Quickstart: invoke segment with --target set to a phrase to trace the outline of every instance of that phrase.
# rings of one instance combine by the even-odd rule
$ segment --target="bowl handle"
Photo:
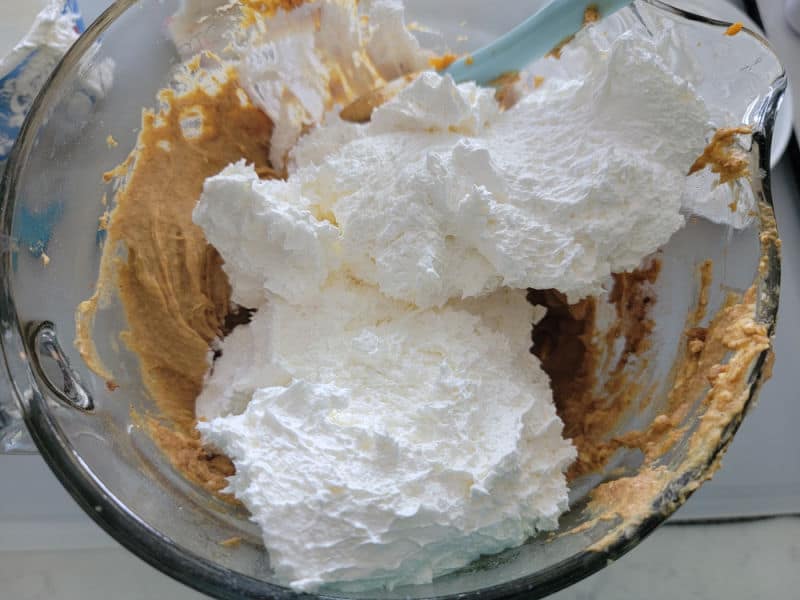
[[[53,323],[46,321],[29,323],[25,330],[31,352],[30,360],[36,373],[58,400],[69,407],[90,412],[94,407],[93,398],[83,384],[79,375],[71,366],[59,343]],[[0,396],[0,453],[26,453],[35,451],[35,447],[27,432],[19,407],[11,394]]]

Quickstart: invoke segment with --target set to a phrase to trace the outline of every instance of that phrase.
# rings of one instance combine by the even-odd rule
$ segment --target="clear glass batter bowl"
[[[97,230],[107,188],[100,175],[120,163],[135,144],[142,107],[154,106],[156,92],[167,84],[179,59],[165,25],[178,6],[178,0],[120,0],[106,11],[71,49],[38,98],[12,154],[0,188],[3,226],[0,305],[1,342],[10,392],[0,403],[0,443],[5,451],[29,450],[25,429],[60,480],[88,514],[123,545],[160,570],[204,592],[222,598],[294,598],[296,593],[275,583],[260,538],[244,511],[210,496],[177,473],[132,416],[154,407],[139,378],[137,359],[115,340],[125,321],[120,305],[113,305],[96,323],[98,346],[124,384],[113,392],[83,364],[73,347],[75,306],[90,295],[97,277],[101,248]],[[771,217],[769,152],[773,122],[785,82],[783,69],[763,38],[745,31],[731,38],[721,34],[728,25],[686,13],[656,0],[639,0],[602,24],[613,34],[632,28],[653,32],[669,26],[691,54],[674,47],[668,56],[676,71],[691,80],[718,107],[753,129],[752,180],[738,190],[754,201],[760,215],[747,228],[735,229],[694,218],[659,254],[664,267],[657,285],[653,360],[641,387],[656,390],[646,409],[632,413],[619,431],[644,425],[662,409],[672,366],[679,352],[686,316],[698,296],[697,267],[708,258],[716,263],[708,313],[721,306],[725,291],[758,288],[755,316],[772,334],[776,317],[780,271],[778,242],[762,234]],[[645,467],[633,452],[622,451],[606,473],[574,483],[571,510],[561,519],[560,535],[540,537],[425,585],[367,594],[384,598],[477,598],[542,597],[593,573],[632,548],[681,504],[721,456],[764,378],[768,353],[763,351],[747,365],[747,403],[727,421],[718,443],[693,460],[686,460],[686,445],[678,443],[662,463],[671,466],[670,479],[646,492],[651,512],[645,519],[614,518],[587,527],[586,492],[616,466]],[[481,0],[449,1],[407,0],[408,18],[442,32],[437,42],[460,52],[479,47],[529,15],[541,2],[505,2],[500,12]],[[108,57],[116,62],[115,84],[104,99],[87,92],[84,73]],[[688,420],[700,418],[705,407],[698,396]],[[236,549],[219,543],[234,536],[244,540]],[[592,549],[603,536],[612,542]],[[120,144],[110,148],[109,134]]]

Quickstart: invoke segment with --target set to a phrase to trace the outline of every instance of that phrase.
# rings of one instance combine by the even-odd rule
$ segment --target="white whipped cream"
[[[239,163],[208,179],[193,218],[223,257],[236,301],[258,310],[252,321],[226,338],[196,406],[202,438],[231,457],[237,469],[229,487],[260,526],[278,579],[310,591],[326,583],[358,580],[363,588],[425,582],[478,558],[519,544],[537,531],[555,528],[568,499],[564,472],[576,451],[562,436],[547,379],[530,350],[530,324],[541,316],[523,298],[527,287],[560,289],[572,299],[599,292],[611,272],[634,268],[682,225],[681,204],[687,170],[703,147],[709,115],[690,85],[671,74],[649,40],[628,33],[611,44],[590,30],[580,33],[561,57],[565,76],[551,78],[511,109],[501,113],[491,91],[427,73],[375,113],[367,126],[345,123],[328,113],[325,124],[302,138],[290,156],[288,181],[260,182],[253,168]],[[302,107],[300,122],[322,117],[326,104],[316,90],[301,101],[303,74],[283,82],[278,71],[252,69],[256,101],[291,93],[299,102],[274,104],[272,110]],[[284,40],[286,52],[320,40],[300,27]],[[296,55],[309,67],[318,54]]]
[[[236,44],[240,60],[238,66],[240,81],[254,103],[276,122],[271,142],[270,159],[277,168],[284,167],[286,152],[294,146],[304,129],[320,122],[325,112],[337,102],[345,104],[370,90],[382,81],[426,68],[429,53],[422,51],[417,41],[405,27],[403,5],[399,0],[374,0],[364,18],[360,20],[356,5],[352,0],[328,0],[303,5],[289,12],[280,11],[274,16],[249,29],[244,40],[239,40]]]
[[[223,54],[241,18],[241,8],[238,0],[181,0],[179,9],[167,22],[168,31],[182,60],[188,60],[198,53],[204,51]]]
[[[600,292],[611,272],[630,270],[665,242],[685,222],[680,210],[688,168],[704,146],[702,134],[709,129],[707,110],[689,86],[667,71],[646,40],[624,35],[604,54],[594,47],[591,35],[580,35],[572,52],[578,55],[584,79],[552,79],[505,112],[499,111],[491,90],[475,88],[474,84],[455,85],[450,78],[426,72],[391,102],[376,110],[369,125],[346,124],[331,116],[328,124],[306,135],[293,152],[289,180],[263,184],[240,182],[233,185],[256,185],[265,203],[305,209],[309,224],[323,217],[337,224],[342,263],[356,278],[373,284],[389,296],[423,308],[443,305],[451,298],[479,296],[499,287],[559,289],[572,300]],[[221,227],[201,221],[211,243],[222,250],[235,292],[247,289],[249,305],[254,306],[253,277],[262,278],[264,292],[284,293],[266,280],[277,275],[266,269],[252,271],[253,243],[234,228],[227,230],[229,253],[222,248]],[[306,290],[318,286],[323,270],[300,268],[292,285]],[[262,230],[277,231],[284,227],[267,215],[246,215],[242,220],[263,220]],[[307,250],[304,258],[320,266],[326,261]],[[333,227],[323,220],[318,227]]]
[[[338,266],[339,230],[327,221],[317,219],[309,210],[295,186],[286,186],[282,181],[260,181],[253,169],[240,162],[226,168],[220,176],[207,179],[204,188],[204,198],[234,198],[227,210],[218,201],[200,202],[194,212],[193,219],[205,228],[207,239],[226,258],[224,268],[233,285],[232,301],[244,306],[257,307],[263,303],[267,289],[291,302],[300,303],[318,291],[331,271]]]
[[[527,303],[524,291],[502,290],[482,299],[428,311],[413,310],[382,295],[372,286],[358,286],[344,278],[335,278],[304,304],[290,304],[275,296],[262,306],[250,326],[238,329],[221,345],[222,354],[196,407],[207,421],[198,424],[204,440],[224,450],[237,466],[229,490],[251,510],[253,520],[261,527],[276,576],[297,589],[314,589],[326,582],[367,580],[369,586],[430,582],[432,577],[465,565],[480,556],[521,544],[538,530],[556,528],[558,516],[567,508],[567,488],[562,472],[575,457],[575,449],[561,437],[562,424],[553,407],[548,379],[530,352],[530,323],[543,312]]]

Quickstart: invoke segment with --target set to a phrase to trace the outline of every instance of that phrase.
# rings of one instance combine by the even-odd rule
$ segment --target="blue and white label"
[[[0,163],[6,159],[18,135],[27,114],[36,96],[65,52],[83,30],[85,26],[80,14],[77,0],[47,0],[33,22],[10,23],[14,18],[19,19],[28,15],[23,15],[23,10],[11,8],[0,9],[0,18],[4,10],[13,12],[6,20],[6,25],[0,28],[0,33],[11,36],[15,26],[21,27],[22,37],[11,42],[7,39],[0,40],[0,47],[11,48],[8,54],[0,57],[0,71],[4,74],[0,78]]]

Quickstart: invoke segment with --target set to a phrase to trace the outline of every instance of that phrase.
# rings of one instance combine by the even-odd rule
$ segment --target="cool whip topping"
[[[282,12],[250,29],[236,44],[240,57],[238,68],[241,82],[251,99],[276,123],[270,151],[270,159],[276,167],[283,167],[287,151],[294,146],[305,127],[319,123],[335,101],[346,103],[367,92],[383,81],[426,68],[428,55],[405,27],[403,5],[399,0],[377,0],[369,3],[370,9],[363,20],[358,17],[356,3],[351,0],[328,0],[304,4],[288,13]]]
[[[369,586],[430,582],[432,576],[463,566],[481,555],[521,544],[539,529],[553,529],[567,504],[564,470],[576,456],[573,447],[561,437],[562,423],[555,412],[546,375],[530,354],[530,324],[537,315],[521,291],[501,290],[479,301],[456,303],[440,310],[414,310],[381,294],[375,287],[355,284],[345,277],[336,277],[303,304],[289,304],[276,295],[261,307],[250,326],[238,329],[221,345],[222,354],[196,407],[210,421],[198,424],[205,440],[224,450],[237,466],[229,490],[248,507],[263,533],[277,577],[299,589],[313,589],[326,582],[358,580]]]
[[[363,125],[345,123],[302,100],[301,82],[313,77],[312,53],[291,58],[306,61],[293,81],[269,75],[250,81],[262,101],[274,86],[299,86],[270,110],[279,115],[303,105],[303,119],[324,118],[326,122],[303,137],[290,154],[286,181],[260,181],[252,167],[235,163],[207,181],[193,218],[223,257],[236,302],[257,310],[254,319],[224,340],[196,406],[202,438],[230,456],[237,467],[229,487],[260,526],[277,576],[299,590],[358,579],[362,588],[426,582],[484,555],[517,545],[538,531],[554,528],[568,501],[564,471],[576,455],[555,412],[548,380],[530,350],[530,326],[542,315],[525,301],[525,288],[557,288],[574,300],[601,291],[611,272],[634,268],[684,224],[680,211],[687,170],[702,148],[709,117],[692,87],[669,72],[650,39],[629,32],[611,43],[591,30],[581,33],[562,55],[564,77],[552,77],[508,110],[501,111],[491,91],[426,72]],[[286,47],[318,47],[327,32],[320,30],[285,36]],[[268,72],[288,73],[289,64],[279,61]],[[374,53],[388,53],[392,45],[382,38]]]

